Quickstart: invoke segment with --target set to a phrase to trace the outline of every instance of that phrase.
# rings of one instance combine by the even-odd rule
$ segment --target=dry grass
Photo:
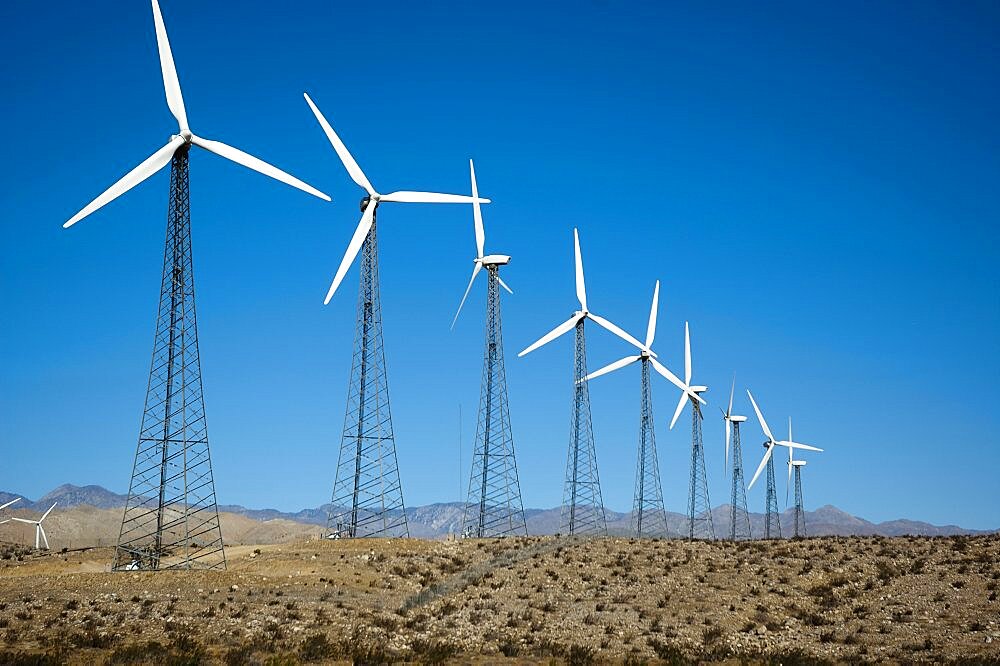
[[[406,540],[313,541],[273,546],[228,548],[228,572],[107,573],[110,550],[0,558],[0,663],[231,664],[358,663],[480,661],[679,663],[701,660],[797,663],[879,661],[1000,661],[1000,614],[996,596],[1000,574],[1000,537],[939,538],[834,538],[748,543],[527,538],[449,542]]]

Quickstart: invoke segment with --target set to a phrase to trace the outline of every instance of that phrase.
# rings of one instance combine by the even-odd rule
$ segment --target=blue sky
[[[504,300],[504,331],[513,428],[525,506],[555,506],[561,499],[571,404],[571,335],[521,360],[515,353],[573,312],[572,227],[580,227],[591,308],[639,336],[644,330],[653,283],[662,280],[657,352],[672,368],[681,369],[684,321],[691,321],[696,380],[710,386],[705,436],[712,503],[727,502],[720,406],[736,371],[739,391],[749,385],[775,428],[792,415],[798,438],[827,450],[810,458],[804,477],[806,505],[832,504],[873,520],[907,517],[979,528],[1000,528],[994,471],[999,463],[1000,178],[999,13],[994,3],[442,3],[214,2],[162,0],[192,130],[270,160],[334,196],[329,205],[199,150],[192,157],[192,213],[202,359],[218,501],[291,510],[328,501],[343,422],[353,331],[357,267],[329,307],[321,302],[357,221],[359,196],[301,98],[310,92],[378,188],[468,192],[467,158],[475,157],[481,191],[495,201],[485,209],[487,250],[514,256],[504,275],[516,294]],[[127,490],[146,384],[161,266],[167,187],[166,170],[68,231],[60,224],[167,139],[176,127],[164,101],[148,3],[96,2],[2,3],[0,18],[8,30],[0,45],[4,158],[0,163],[0,288],[4,317],[0,343],[0,487],[35,497],[64,481]],[[482,358],[485,281],[477,285],[454,332],[447,330],[475,256],[471,210],[463,206],[385,205],[380,211],[381,278],[392,405],[406,504],[456,500],[467,485]],[[639,370],[630,368],[592,383],[593,414],[605,503],[618,511],[630,508],[637,446]],[[667,431],[676,390],[655,378],[653,392],[661,470],[668,509],[683,511],[687,489],[690,419]],[[591,326],[588,349],[592,368],[629,353],[625,344]],[[762,435],[753,421],[744,431],[746,467],[754,468]],[[750,508],[763,508],[763,487],[753,488]],[[459,469],[458,405],[465,414]]]

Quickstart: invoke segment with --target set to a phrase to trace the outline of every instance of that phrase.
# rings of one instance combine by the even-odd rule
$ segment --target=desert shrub
[[[330,642],[325,634],[320,633],[308,636],[299,647],[298,656],[302,661],[309,662],[321,661],[336,655],[336,646]]]
[[[0,651],[0,664],[7,666],[57,666],[65,663],[63,656],[56,654],[38,654],[32,653]]]
[[[679,646],[661,641],[655,638],[650,638],[647,643],[653,651],[657,658],[672,666],[679,666],[694,663]]]
[[[587,666],[594,662],[594,651],[591,647],[576,645],[572,645],[567,652],[565,656],[565,660],[568,666]]]

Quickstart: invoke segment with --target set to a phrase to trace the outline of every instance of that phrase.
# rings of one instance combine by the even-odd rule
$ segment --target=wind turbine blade
[[[689,326],[688,322],[685,322],[685,383],[690,385],[692,374],[692,367],[690,343]]]
[[[599,325],[641,350],[644,349],[643,345],[637,341],[634,337],[630,335],[616,325],[605,319],[593,313],[588,313],[588,316]]]
[[[37,530],[40,534],[43,541],[45,545],[45,549],[49,550],[50,548],[45,531],[40,522],[37,526]],[[37,547],[37,534],[36,537],[36,549]]]
[[[585,316],[581,313],[576,315],[558,326],[531,345],[519,353],[517,357],[522,357],[527,354],[544,345],[574,328],[578,322]]]
[[[159,6],[157,0],[152,0],[152,6],[162,75],[168,107],[178,123],[180,132],[189,128],[185,108],[169,42]]]
[[[469,159],[472,191],[476,242],[477,246],[477,258],[481,259],[484,255],[484,230],[481,210],[481,206],[479,200],[478,188],[472,159]]]
[[[192,135],[191,139],[192,143],[229,160],[265,175],[329,202],[331,198],[327,195],[289,174],[247,153],[223,143]]]
[[[326,135],[352,179],[370,195],[377,193],[351,154],[307,93],[303,93],[306,101]]]
[[[789,492],[789,488],[791,484],[792,476],[793,448],[789,447],[788,450],[789,455],[788,460],[788,476],[786,484],[786,508],[788,504]]]
[[[497,278],[499,284],[512,295],[513,295],[514,292],[512,290],[498,275]]]
[[[747,486],[747,490],[751,489],[757,479],[765,467],[769,458],[770,458],[774,444],[769,445],[751,481]]]
[[[22,498],[18,497],[2,505],[0,505],[0,510],[2,510],[12,505],[17,502]]]
[[[362,246],[372,226],[374,212],[377,202],[372,198],[366,207],[358,226],[350,242],[330,288],[323,304],[328,304],[339,286]]]
[[[660,283],[657,279],[655,286],[648,323],[645,346],[647,349],[652,346],[655,335],[658,306],[658,296]]]
[[[682,391],[686,392],[688,387],[668,369],[655,359],[650,358],[650,362],[656,371]]]
[[[812,451],[819,452],[823,452],[823,449],[809,445],[788,441],[782,441],[777,443],[783,446],[789,447],[791,449],[799,449]]]
[[[687,393],[683,391],[682,392],[676,408],[672,419],[670,425],[670,429],[673,428],[682,411],[686,401],[689,399]]]
[[[19,518],[14,516],[11,520],[18,522],[30,524],[36,524],[37,521]]]
[[[727,414],[727,416],[725,419],[725,435],[726,439],[725,444],[725,462],[724,471],[728,469],[728,457],[729,447],[731,435],[731,424]]]
[[[465,195],[448,194],[427,192],[407,191],[399,191],[384,195],[380,195],[380,200],[384,202],[427,203],[474,203],[477,201],[480,203],[491,203],[490,199]]]
[[[635,362],[641,359],[642,357],[638,355],[628,356],[612,363],[586,376],[583,381],[589,381],[600,376],[607,374]]]
[[[729,401],[729,405],[726,412],[727,418],[732,412],[732,406],[734,394],[735,386],[735,372],[734,374],[731,387],[731,392]]]
[[[587,303],[584,272],[581,250],[579,240],[578,230],[574,228],[575,267],[576,287],[577,296],[583,312],[587,312]]]
[[[47,510],[39,520],[39,523],[45,519],[51,512],[55,507],[57,503],[57,502],[51,506],[49,510]]]
[[[474,281],[481,269],[481,264],[477,262],[474,267],[469,283],[454,317],[453,321],[450,328],[453,329],[459,315],[471,289]]]
[[[775,441],[767,424],[750,391],[747,388],[747,393],[749,397],[763,431],[770,441]]]
[[[71,218],[63,224],[63,228],[68,228],[105,205],[128,191],[157,172],[170,162],[174,153],[185,141],[182,137],[177,136],[129,172]]]

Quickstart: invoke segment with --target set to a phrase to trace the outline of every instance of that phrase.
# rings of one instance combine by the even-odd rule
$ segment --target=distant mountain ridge
[[[965,529],[955,525],[936,526],[926,522],[903,519],[874,523],[847,513],[830,504],[805,513],[807,533],[812,536],[829,535],[874,535],[891,536],[910,535],[943,536],[984,533],[989,531]],[[18,497],[23,499],[9,509],[43,512],[56,502],[61,509],[85,506],[107,509],[123,507],[128,496],[115,493],[97,485],[78,486],[63,483],[34,502],[16,493],[0,491],[0,505]],[[406,511],[411,537],[433,538],[461,532],[465,504],[457,502],[408,507]],[[293,512],[283,512],[272,509],[251,509],[238,505],[219,505],[219,511],[234,513],[259,521],[282,519],[306,524],[325,525],[331,504]],[[557,534],[561,523],[561,511],[559,507],[550,509],[524,509],[529,535]],[[631,514],[606,510],[607,526],[610,534],[626,536],[630,533]],[[722,505],[712,510],[716,536],[722,538],[727,535],[729,526],[729,505]],[[671,537],[684,534],[686,515],[667,511],[667,522]],[[763,534],[764,514],[750,513],[751,531],[755,537]],[[786,510],[780,517],[783,536],[791,535],[792,510]]]

